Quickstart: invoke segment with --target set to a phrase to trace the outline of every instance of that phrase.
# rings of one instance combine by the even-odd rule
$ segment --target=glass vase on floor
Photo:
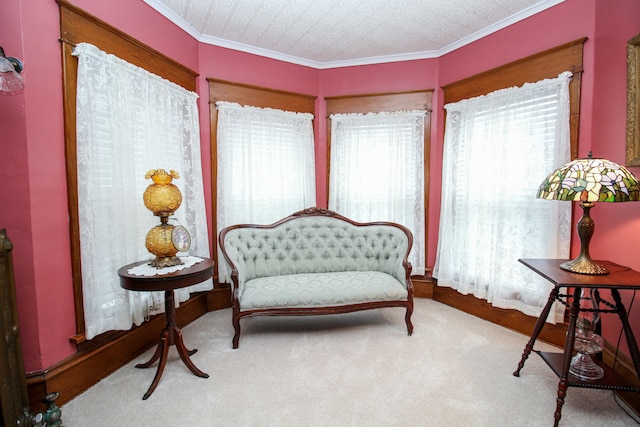
[[[603,368],[593,361],[592,355],[602,351],[604,342],[603,338],[595,332],[595,328],[600,317],[599,313],[591,310],[598,310],[598,303],[591,289],[582,289],[581,294],[581,310],[589,310],[580,312],[577,319],[574,346],[575,353],[572,359],[570,367],[570,373],[583,380],[596,380],[602,378],[604,374]]]

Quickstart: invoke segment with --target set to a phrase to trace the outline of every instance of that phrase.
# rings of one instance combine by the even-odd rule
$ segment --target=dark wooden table
[[[607,261],[595,261],[606,267],[610,273],[606,275],[590,275],[573,273],[559,268],[560,264],[569,260],[563,259],[519,259],[520,262],[555,285],[536,324],[516,370],[513,374],[517,378],[532,350],[539,354],[560,379],[558,386],[554,425],[557,426],[561,417],[561,412],[568,387],[577,387],[632,391],[640,392],[639,388],[633,386],[605,365],[601,363],[606,375],[600,380],[581,380],[569,372],[574,346],[576,323],[580,308],[581,288],[591,288],[596,290],[598,302],[602,304],[598,311],[604,313],[617,313],[620,319],[636,373],[640,373],[640,354],[636,340],[628,320],[628,314],[620,298],[619,290],[640,290],[640,273],[629,268]],[[545,324],[553,304],[556,300],[561,301],[570,308],[569,324],[563,353],[551,353],[534,350],[534,344]],[[599,293],[599,289],[609,289],[614,302],[603,299]],[[566,292],[572,291],[572,294],[560,294],[560,288],[567,288]]]
[[[174,290],[200,283],[212,277],[214,262],[210,259],[205,259],[192,266],[175,272],[161,275],[145,276],[131,274],[127,271],[133,268],[150,262],[148,260],[134,263],[121,267],[118,271],[121,287],[128,290],[141,292],[160,291],[165,291],[165,309],[166,325],[161,334],[161,339],[151,359],[147,362],[136,365],[137,368],[147,368],[151,366],[159,359],[158,367],[152,383],[143,397],[144,401],[152,394],[159,382],[166,364],[168,352],[171,345],[175,345],[181,359],[194,375],[207,379],[210,376],[196,367],[190,358],[197,350],[189,350],[185,347],[180,329],[175,322],[175,309]]]

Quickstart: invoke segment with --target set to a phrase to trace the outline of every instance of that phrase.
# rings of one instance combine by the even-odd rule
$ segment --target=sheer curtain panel
[[[425,111],[390,112],[361,114],[331,114],[330,176],[329,181],[329,208],[345,216],[360,222],[375,221],[391,221],[401,224],[410,229],[415,240],[408,259],[413,266],[412,274],[423,275],[425,270],[424,131]]]
[[[90,339],[104,331],[129,329],[133,324],[140,325],[146,316],[164,311],[163,293],[130,292],[120,288],[117,268],[135,261],[154,258],[145,248],[146,233],[160,221],[143,205],[142,194],[151,181],[143,179],[147,170],[160,168],[179,171],[180,178],[172,182],[181,189],[183,200],[173,219],[187,228],[192,237],[192,244],[188,255],[210,257],[201,168],[198,115],[196,94],[105,52],[90,44],[81,43],[73,50],[78,59],[77,113],[77,162],[79,223],[86,337]],[[188,300],[190,292],[212,289],[212,280],[176,292],[176,302]]]
[[[240,105],[236,103],[218,101],[217,148],[218,167],[217,172],[217,232],[230,225],[242,223],[265,224],[272,223],[293,213],[316,204],[313,114],[292,112],[274,109]],[[219,282],[230,282],[230,272],[219,251]]]
[[[568,258],[571,230],[571,203],[554,203],[536,198],[536,191],[548,173],[570,159],[569,104],[569,71],[555,78],[497,91],[490,94],[445,105],[446,113],[442,186],[442,199],[437,257],[433,275],[437,278],[439,286],[451,287],[463,294],[471,294],[501,308],[515,309],[536,317],[548,299],[550,283],[519,265],[518,258]],[[562,320],[563,306],[557,305],[556,321]]]

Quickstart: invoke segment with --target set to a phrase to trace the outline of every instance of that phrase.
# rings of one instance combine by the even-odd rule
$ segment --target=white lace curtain
[[[345,216],[360,222],[375,221],[392,221],[403,225],[411,230],[414,240],[409,259],[413,267],[412,274],[423,275],[425,271],[425,260],[424,161],[424,129],[425,111],[401,111],[393,112],[358,114],[331,114],[331,144],[330,153],[329,208]]]
[[[569,104],[569,71],[555,78],[497,91],[490,94],[445,105],[447,113],[444,144],[442,200],[437,258],[433,274],[439,285],[453,288],[464,294],[472,294],[502,308],[516,309],[537,317],[547,300],[551,285],[516,261],[520,258],[568,258],[571,230],[571,203],[536,199],[537,188],[549,173],[570,159]],[[562,320],[563,306],[556,306],[556,321]]]
[[[217,138],[217,199],[217,234],[226,226],[241,223],[270,224],[304,208],[316,205],[313,114],[291,112],[274,109],[240,105],[235,103],[220,101],[216,103],[218,111]],[[230,272],[221,253],[219,253],[219,282],[230,282]]]
[[[187,228],[193,239],[190,252],[177,254],[210,257],[201,170],[198,113],[196,94],[105,52],[90,44],[81,43],[73,50],[78,59],[77,96],[77,154],[78,202],[85,325],[85,332],[88,339],[108,330],[124,330],[141,323],[145,317],[165,310],[163,293],[130,292],[120,288],[117,269],[134,261],[154,258],[145,247],[145,238],[148,231],[161,222],[143,204],[142,194],[151,181],[143,179],[147,170],[160,168],[179,171],[180,178],[174,181],[183,194],[182,206],[174,213],[175,220]],[[190,292],[212,289],[212,280],[176,291],[176,302],[188,300]]]

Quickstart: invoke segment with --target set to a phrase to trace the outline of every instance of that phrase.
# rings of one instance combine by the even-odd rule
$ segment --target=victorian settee
[[[219,247],[231,270],[232,290],[232,321],[235,332],[232,344],[237,349],[241,332],[240,321],[244,317],[264,315],[273,316],[277,315],[294,316],[332,314],[387,307],[400,307],[406,310],[405,319],[408,335],[412,334],[413,288],[411,277],[411,265],[407,259],[413,240],[411,232],[402,225],[389,222],[358,223],[327,209],[307,208],[270,225],[240,224],[227,227],[219,233]]]

